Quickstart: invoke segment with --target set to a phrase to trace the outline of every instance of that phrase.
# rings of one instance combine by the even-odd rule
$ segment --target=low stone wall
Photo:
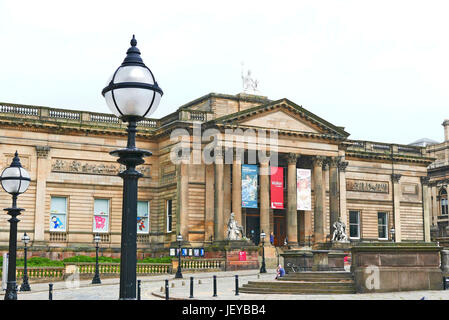
[[[432,243],[371,243],[369,244],[362,244],[352,247],[352,261],[351,270],[354,276],[356,289],[357,293],[387,292],[421,290],[441,290],[443,286],[442,272],[440,268],[440,252],[442,248]]]
[[[314,263],[312,250],[288,250],[281,254],[284,259],[284,267],[287,272],[292,271],[290,265],[301,270],[311,271]],[[344,271],[344,257],[349,254],[342,251],[329,251],[328,256],[328,264],[329,270],[334,271]]]

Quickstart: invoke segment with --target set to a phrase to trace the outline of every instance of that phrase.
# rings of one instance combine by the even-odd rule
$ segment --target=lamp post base
[[[29,286],[28,280],[24,280],[20,287],[19,291],[31,291],[30,284]]]

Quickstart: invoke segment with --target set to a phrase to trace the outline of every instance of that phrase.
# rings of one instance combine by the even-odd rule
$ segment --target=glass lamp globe
[[[163,92],[157,83],[151,71],[143,62],[140,56],[140,50],[136,47],[137,43],[134,34],[131,43],[131,47],[127,50],[127,55],[121,66],[117,69],[109,79],[106,86],[102,91],[102,93],[111,112],[126,122],[131,119],[138,121],[145,117],[149,117],[157,108],[161,99]]]
[[[262,233],[260,235],[262,239],[265,239],[266,235],[262,230]]]
[[[180,233],[177,237],[177,241],[180,242],[184,239],[183,238],[181,234]]]
[[[94,241],[94,242],[98,244],[101,240],[101,237],[97,234],[96,236],[95,234]]]
[[[22,238],[22,240],[25,245],[29,243],[30,239],[30,238],[25,232]]]
[[[30,176],[28,172],[23,168],[20,162],[17,151],[16,151],[12,162],[10,166],[4,169],[0,177],[2,188],[7,192],[13,195],[18,195],[25,192],[28,188],[30,183]]]

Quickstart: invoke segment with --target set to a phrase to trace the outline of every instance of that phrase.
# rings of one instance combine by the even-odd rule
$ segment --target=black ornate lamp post
[[[265,261],[264,246],[264,242],[266,235],[262,229],[262,234],[261,232],[260,236],[262,240],[262,265],[260,271],[260,273],[266,273]]]
[[[24,268],[23,279],[22,283],[20,287],[20,291],[31,291],[31,289],[28,281],[27,268],[27,244],[29,243],[30,239],[30,238],[25,232],[24,235],[22,238],[22,240],[24,244]]]
[[[101,282],[99,272],[99,260],[98,262],[99,256],[98,257],[99,249],[99,244],[101,240],[101,238],[97,233],[94,238],[94,240],[96,247],[96,261],[95,270],[95,274],[92,281],[92,284],[101,284]]]
[[[128,139],[126,148],[110,152],[111,155],[119,157],[118,162],[126,166],[126,169],[118,174],[124,179],[121,242],[120,289],[119,299],[136,299],[137,236],[136,222],[137,218],[137,199],[138,179],[144,175],[136,170],[136,166],[144,163],[144,157],[150,156],[151,152],[136,148],[136,132],[137,122],[150,115],[156,110],[163,93],[159,87],[151,71],[142,61],[136,40],[133,35],[127,55],[120,67],[113,73],[102,93],[110,110],[124,122],[128,122]]]
[[[181,234],[179,233],[177,237],[178,244],[179,248],[178,261],[178,266],[177,271],[175,275],[175,278],[183,278],[181,270],[181,256],[182,254],[181,245],[183,238]]]
[[[12,207],[3,209],[12,217],[8,221],[10,222],[9,253],[7,287],[4,300],[17,300],[16,269],[17,234],[17,225],[20,220],[16,218],[24,209],[17,207],[17,198],[19,194],[23,193],[28,189],[30,182],[30,175],[21,165],[17,150],[9,168],[8,166],[2,173],[0,178],[3,189],[7,192],[12,195]]]

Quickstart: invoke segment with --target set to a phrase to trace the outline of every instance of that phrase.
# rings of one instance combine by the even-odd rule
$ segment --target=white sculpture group
[[[238,224],[234,217],[234,213],[231,213],[230,218],[227,225],[227,235],[226,239],[229,240],[241,240],[243,236],[243,228],[242,226]]]
[[[333,224],[333,229],[334,229],[332,238],[332,242],[348,242],[348,238],[346,232],[346,227],[344,223],[345,222],[342,222],[340,216],[337,221]]]

